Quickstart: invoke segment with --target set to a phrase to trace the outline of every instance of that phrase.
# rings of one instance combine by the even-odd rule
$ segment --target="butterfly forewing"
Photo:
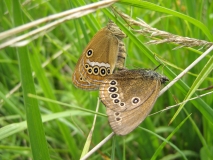
[[[84,54],[90,49],[94,50],[93,51],[93,56],[89,57],[84,56],[83,61],[80,66],[84,66],[84,67],[81,67],[81,71],[82,75],[89,83],[93,84],[100,85],[104,78],[108,75],[112,73],[115,67],[115,64],[117,60],[117,54],[108,54],[111,53],[117,53],[118,51],[118,39],[117,41],[116,37],[112,36],[110,32],[106,30],[106,31],[109,36],[106,36],[106,35],[102,38],[98,40],[97,45],[93,47],[94,46],[88,46]],[[94,69],[96,67],[99,71],[99,72],[103,71],[106,73],[101,73],[95,74],[93,69],[93,73],[92,74],[88,73],[88,69],[85,68],[85,66],[86,65],[90,65],[88,66]]]
[[[124,38],[124,34],[114,23],[110,22],[107,27],[104,28],[97,33],[92,39],[83,52],[80,58],[79,59],[74,71],[72,78],[74,85],[80,88],[90,90],[98,89],[104,78],[109,75],[113,73],[113,71],[115,68],[116,63],[119,63],[118,67],[119,66],[123,66],[124,61],[121,61],[117,62],[117,57],[121,55],[122,52],[122,56],[125,61],[125,47],[118,45],[124,43],[120,43],[122,38]],[[124,48],[124,50],[120,51],[119,48],[122,49]]]
[[[99,86],[97,85],[92,84],[87,81],[81,74],[80,72],[75,70],[72,76],[72,81],[76,87],[81,88],[83,88],[87,90],[94,90],[99,88]]]

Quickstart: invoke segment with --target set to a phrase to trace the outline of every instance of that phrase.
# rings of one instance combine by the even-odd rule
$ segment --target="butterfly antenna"
[[[160,63],[155,69],[154,67],[154,71],[158,69],[161,65]]]
[[[128,26],[132,29],[133,29],[131,25],[125,18],[122,13],[123,12],[116,11],[118,10],[114,9],[116,8],[111,6],[111,8],[116,18],[118,17],[115,15],[119,15],[126,23],[127,25],[128,23]]]

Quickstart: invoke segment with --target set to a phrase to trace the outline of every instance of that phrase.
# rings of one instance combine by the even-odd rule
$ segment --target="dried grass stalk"
[[[212,42],[205,41],[203,40],[199,40],[194,38],[184,37],[177,35],[172,34],[168,32],[162,31],[152,27],[142,20],[140,19],[138,19],[138,21],[133,19],[129,16],[123,13],[119,13],[126,22],[131,26],[139,26],[142,28],[138,30],[132,29],[132,31],[139,33],[145,36],[147,36],[151,38],[155,38],[155,40],[150,40],[152,41],[147,42],[147,44],[153,44],[170,43],[174,43],[178,45],[179,46],[173,49],[176,49],[184,47],[201,47],[200,49],[204,48],[206,49],[210,48],[213,44]]]

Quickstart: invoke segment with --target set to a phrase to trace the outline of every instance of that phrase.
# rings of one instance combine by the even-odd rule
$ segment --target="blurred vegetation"
[[[71,76],[76,63],[83,50],[97,31],[106,26],[107,22],[114,16],[111,8],[100,9],[93,13],[77,19],[73,19],[63,23],[21,47],[6,47],[0,51],[0,143],[0,159],[4,160],[9,159],[23,160],[32,158],[32,153],[41,154],[36,150],[31,151],[30,146],[34,131],[29,138],[28,130],[34,127],[40,128],[41,134],[44,129],[49,150],[50,159],[79,159],[89,132],[92,126],[94,114],[74,108],[79,107],[95,111],[99,91],[84,91],[76,88],[72,85]],[[172,123],[168,125],[178,108],[173,108],[149,117],[136,129],[124,137],[116,136],[92,155],[90,159],[140,159],[144,160],[153,159],[169,160],[178,159],[209,160],[213,159],[213,122],[211,118],[213,102],[213,95],[206,96],[186,103],[184,107]],[[184,0],[165,1],[159,0],[141,1],[132,1],[122,0],[113,5],[116,9],[129,15],[134,19],[140,18],[153,27],[180,36],[212,41],[213,23],[213,0],[198,0],[194,1]],[[124,41],[127,51],[126,67],[130,69],[135,68],[147,68],[154,69],[163,60],[165,67],[160,67],[157,72],[162,73],[172,80],[205,51],[205,49],[195,48],[182,48],[173,50],[178,44],[172,44],[146,45],[152,39],[133,32],[138,44],[128,36]],[[58,1],[60,0],[48,1],[44,0],[24,1],[17,3],[13,1],[2,0],[0,7],[0,29],[1,33],[21,24],[25,24],[47,16],[89,4],[96,1],[82,0],[78,1],[68,0]],[[212,56],[212,52],[193,68],[185,75],[158,99],[152,111],[154,113],[184,100],[196,78]],[[36,95],[68,104],[66,106],[38,99],[38,105],[44,122],[42,129],[41,123],[29,122],[27,131],[26,123],[26,116],[30,111],[25,109],[26,99],[22,97],[27,93],[20,87],[8,97],[6,95],[20,83],[23,76],[27,82],[25,74],[31,74],[25,64],[26,60],[20,61],[20,54],[24,54],[29,56],[31,72],[35,72],[34,82],[30,84],[23,83],[26,89],[35,88]],[[91,149],[112,132],[106,116],[98,116],[93,135]],[[212,71],[198,88],[206,88],[213,85]],[[115,17],[120,21],[115,24],[120,23],[128,30],[128,25],[117,15]],[[192,18],[192,21],[179,17],[174,13],[180,13]],[[211,90],[196,91],[192,97],[206,93]],[[105,114],[105,107],[101,103],[99,112]],[[201,112],[203,108],[209,110],[208,114]],[[27,118],[31,119],[34,115],[31,111]],[[206,26],[207,30],[202,29],[201,24]],[[48,60],[47,66],[41,66]],[[36,112],[35,116],[39,117],[40,113]],[[45,139],[42,143],[45,149]],[[59,52],[63,53],[54,58]],[[33,139],[40,143],[38,138]],[[26,29],[25,33],[30,32]]]

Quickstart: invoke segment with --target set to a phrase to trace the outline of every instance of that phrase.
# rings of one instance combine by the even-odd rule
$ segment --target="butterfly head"
[[[160,78],[161,84],[163,84],[169,81],[169,79],[165,76],[161,75],[161,80]]]
[[[140,72],[144,77],[152,79],[160,80],[161,84],[163,84],[167,82],[168,81],[170,80],[165,76],[158,73],[153,70],[145,69],[141,69]]]

